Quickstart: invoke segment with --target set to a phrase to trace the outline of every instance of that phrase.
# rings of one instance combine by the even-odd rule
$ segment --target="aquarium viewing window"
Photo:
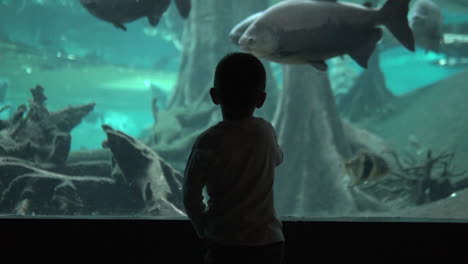
[[[267,71],[267,101],[255,114],[273,124],[285,160],[276,170],[274,191],[277,212],[284,219],[345,219],[362,218],[389,221],[393,219],[448,220],[468,220],[468,190],[468,120],[466,104],[468,72],[468,4],[463,1],[411,0],[408,15],[402,16],[412,35],[396,30],[387,22],[369,26],[355,17],[345,23],[356,27],[370,27],[361,31],[340,31],[335,34],[318,26],[320,21],[299,21],[300,13],[282,14],[288,22],[272,20],[268,26],[282,28],[256,47],[246,36],[255,36],[258,44],[262,32],[247,31],[279,0],[192,0],[189,8],[172,3],[166,8],[148,13],[146,6],[126,5],[128,13],[120,14],[100,0],[92,5],[83,0],[0,0],[0,217],[129,218],[186,218],[182,198],[183,173],[194,141],[204,130],[222,120],[219,107],[212,103],[209,94],[216,64],[227,53],[237,51],[252,52],[260,57]],[[362,1],[348,0],[366,12],[378,12],[387,0],[371,1],[373,5],[362,5]],[[343,53],[324,59],[314,59],[322,48]],[[291,64],[292,59],[305,65]]]

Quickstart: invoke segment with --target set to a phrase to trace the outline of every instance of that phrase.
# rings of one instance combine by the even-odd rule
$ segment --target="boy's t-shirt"
[[[185,210],[199,236],[226,245],[262,245],[284,241],[281,223],[277,217],[274,207],[273,189],[274,177],[274,170],[282,161],[282,153],[277,143],[277,139],[273,126],[262,118],[252,117],[246,119],[220,122],[207,130],[198,137],[194,145],[185,171],[183,188]],[[202,189],[205,185],[208,197],[208,208],[203,201]]]

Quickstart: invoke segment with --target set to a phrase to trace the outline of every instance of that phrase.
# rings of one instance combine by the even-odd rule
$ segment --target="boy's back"
[[[209,90],[213,104],[220,105],[223,121],[210,128],[198,137],[191,152],[184,176],[183,191],[185,209],[199,237],[206,239],[208,247],[205,260],[207,264],[224,263],[281,263],[284,249],[284,239],[280,222],[275,213],[273,197],[274,168],[282,162],[282,154],[278,146],[274,129],[270,123],[254,116],[255,109],[263,106],[266,98],[266,72],[262,63],[253,55],[245,53],[230,53],[217,64],[214,81],[214,87]],[[209,195],[208,206],[204,203],[202,190],[205,186]]]
[[[284,240],[281,228],[281,223],[277,218],[274,208],[273,194],[274,168],[282,162],[282,154],[277,144],[274,130],[270,123],[260,118],[250,117],[246,119],[223,121],[205,131],[196,141],[187,169],[188,175],[198,172],[205,174],[198,177],[204,178],[209,197],[204,226],[204,231],[207,238],[225,245],[263,245]],[[203,170],[197,169],[201,164],[207,164]]]

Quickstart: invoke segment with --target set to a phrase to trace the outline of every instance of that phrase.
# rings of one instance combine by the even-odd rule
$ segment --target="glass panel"
[[[350,0],[351,5],[331,1],[215,0],[79,0],[0,0],[0,215],[6,216],[123,217],[185,217],[182,191],[184,171],[195,140],[201,133],[223,119],[219,106],[213,104],[209,94],[217,64],[226,54],[236,51],[250,52],[260,58],[267,72],[266,103],[254,113],[272,124],[285,159],[275,170],[274,194],[277,213],[284,217],[374,217],[379,220],[394,217],[425,219],[467,219],[468,178],[466,161],[468,157],[466,90],[468,58],[468,2],[452,0],[412,0],[407,14],[404,6],[407,1],[386,0],[366,2]],[[205,188],[205,202],[210,198]]]

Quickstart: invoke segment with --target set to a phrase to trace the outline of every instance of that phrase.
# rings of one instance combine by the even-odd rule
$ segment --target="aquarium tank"
[[[279,216],[305,219],[371,217],[461,220],[468,220],[468,120],[466,99],[468,95],[468,0],[410,0],[399,0],[349,1],[277,0],[139,0],[0,0],[0,216],[56,217],[186,217],[182,201],[182,186],[185,167],[194,141],[205,130],[222,120],[219,106],[212,103],[209,95],[217,62],[229,52],[248,52],[260,57],[267,71],[267,103],[254,114],[273,124],[284,158],[275,175],[275,204]]]

